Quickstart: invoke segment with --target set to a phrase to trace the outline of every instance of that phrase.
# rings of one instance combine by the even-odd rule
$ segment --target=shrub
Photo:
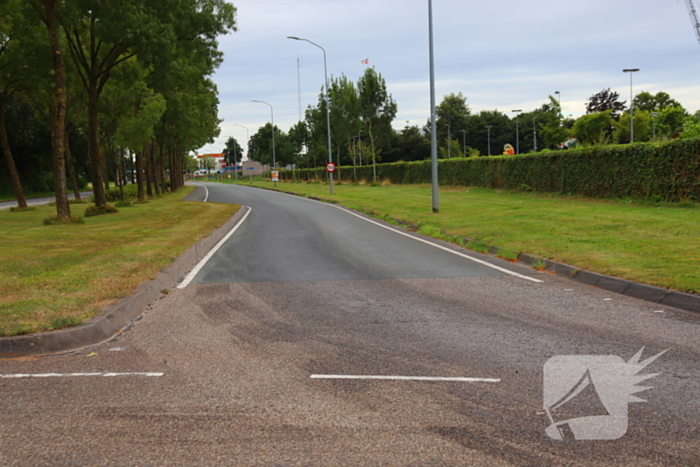
[[[644,143],[582,148],[525,155],[443,159],[438,162],[438,176],[440,185],[475,186],[479,187],[567,194],[598,198],[653,198],[674,203],[682,200],[700,202],[700,138],[690,139],[679,139],[663,143]],[[400,162],[377,165],[377,179],[395,184],[414,184],[431,183],[431,160],[410,162]],[[297,169],[297,177],[322,178],[324,169]],[[373,180],[371,166],[356,167],[358,180]],[[291,171],[280,171],[280,179],[292,179]]]
[[[118,213],[119,212],[114,205],[106,204],[105,206],[99,207],[94,205],[87,208],[85,212],[85,217],[91,217],[104,214]]]

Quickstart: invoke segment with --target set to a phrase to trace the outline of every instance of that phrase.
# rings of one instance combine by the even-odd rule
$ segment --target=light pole
[[[534,147],[534,151],[537,152],[537,139],[536,122],[537,116],[533,116],[533,133]]]
[[[330,105],[329,86],[327,74],[327,67],[326,52],[323,47],[307,39],[301,38],[294,36],[287,36],[288,39],[307,42],[321,49],[323,53],[324,61],[325,91],[326,109],[328,141],[328,162],[332,164],[331,126],[330,125]],[[328,171],[329,179],[329,186],[331,196],[334,192],[333,181],[333,173]]]
[[[658,112],[652,112],[652,116],[653,130],[653,138],[651,139],[655,140],[655,120],[658,115]]]
[[[234,126],[238,126],[244,128],[246,131],[246,136],[247,134],[246,140],[246,144],[245,148],[247,149],[249,145],[249,132],[247,128],[247,127],[244,126],[239,124],[233,124]],[[238,180],[237,177],[237,166],[235,170],[236,174],[236,181]],[[242,152],[242,157],[243,155],[243,150]],[[241,158],[241,162],[242,164],[242,160]]]
[[[488,156],[491,156],[491,147],[490,132],[490,128],[493,126],[491,125],[486,125],[487,131]]]
[[[519,109],[515,109],[517,110],[512,110],[513,113],[515,113],[516,123],[516,154],[519,154],[519,121],[518,116],[521,111],[523,110]]]
[[[633,90],[632,77],[634,73],[640,71],[639,67],[632,69],[623,69],[622,71],[625,73],[630,73],[630,143],[634,143],[633,113]]]
[[[272,140],[273,162],[273,168],[276,168],[275,142],[274,133],[274,122],[273,109],[272,105],[264,101],[258,100],[252,100],[252,102],[262,103],[269,106],[271,110],[271,114],[272,134]]]
[[[433,34],[432,0],[428,0],[429,32],[429,58],[430,80],[430,94],[431,116],[431,171],[432,193],[432,210],[435,214],[439,212],[438,183],[437,150],[436,118],[435,101],[434,57]]]
[[[466,130],[462,128],[461,132],[463,135],[463,156],[466,157],[467,157],[466,152]]]
[[[448,147],[448,159],[452,158],[451,157],[451,127],[450,122],[447,123],[448,129],[448,139],[447,143]]]

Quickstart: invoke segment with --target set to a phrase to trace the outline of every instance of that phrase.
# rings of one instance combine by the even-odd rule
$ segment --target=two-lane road
[[[616,295],[423,238],[330,205],[248,187],[205,184],[194,195],[209,202],[234,202],[252,208],[244,222],[200,270],[147,311],[141,320],[110,342],[67,355],[0,362],[0,465],[503,465],[700,466],[700,340],[700,320],[696,315]],[[620,439],[577,441],[551,439],[545,431],[552,417],[581,420],[582,413],[605,417],[582,420],[598,437],[623,429]],[[634,374],[662,373],[640,385],[653,388],[638,394],[646,403],[627,403]],[[626,364],[644,346],[643,359],[670,349],[645,369]],[[543,410],[545,394],[570,397],[572,403]],[[578,428],[575,421],[560,430],[565,437]]]

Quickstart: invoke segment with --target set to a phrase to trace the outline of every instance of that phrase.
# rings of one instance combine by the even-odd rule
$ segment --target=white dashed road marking
[[[406,381],[431,381],[454,382],[473,382],[498,383],[502,380],[498,378],[485,378],[463,377],[436,377],[414,376],[393,376],[371,375],[311,375],[310,379],[333,379],[356,380],[383,380]]]
[[[51,373],[29,374],[0,374],[0,379],[38,378],[67,377],[83,377],[96,376],[107,377],[130,376],[155,377],[159,377],[164,375],[164,373],[129,372],[127,373]]]

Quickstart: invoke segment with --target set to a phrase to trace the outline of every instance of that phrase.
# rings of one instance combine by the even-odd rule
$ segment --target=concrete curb
[[[139,286],[129,295],[120,299],[103,310],[101,314],[78,326],[59,330],[33,334],[0,338],[0,358],[8,358],[47,354],[68,351],[104,342],[126,327],[150,305],[162,295],[161,290],[173,288],[189,270],[197,264],[242,218],[249,208],[242,207],[225,224],[216,230],[208,237],[191,247],[160,272],[151,280]]]
[[[700,313],[700,295],[681,292],[605,275],[585,270],[569,265],[522,253],[517,258],[518,262],[531,267],[536,263],[545,265],[544,270],[559,276],[614,293],[688,311]],[[391,219],[402,227],[412,231],[418,231],[421,226],[398,219]],[[500,248],[490,245],[488,256],[497,257],[499,252]],[[309,199],[337,204],[339,202],[318,197],[309,197]],[[303,197],[297,193],[260,187],[255,188],[284,192],[282,193]],[[463,238],[465,244],[473,240],[468,238]],[[363,214],[374,216],[373,212]]]

